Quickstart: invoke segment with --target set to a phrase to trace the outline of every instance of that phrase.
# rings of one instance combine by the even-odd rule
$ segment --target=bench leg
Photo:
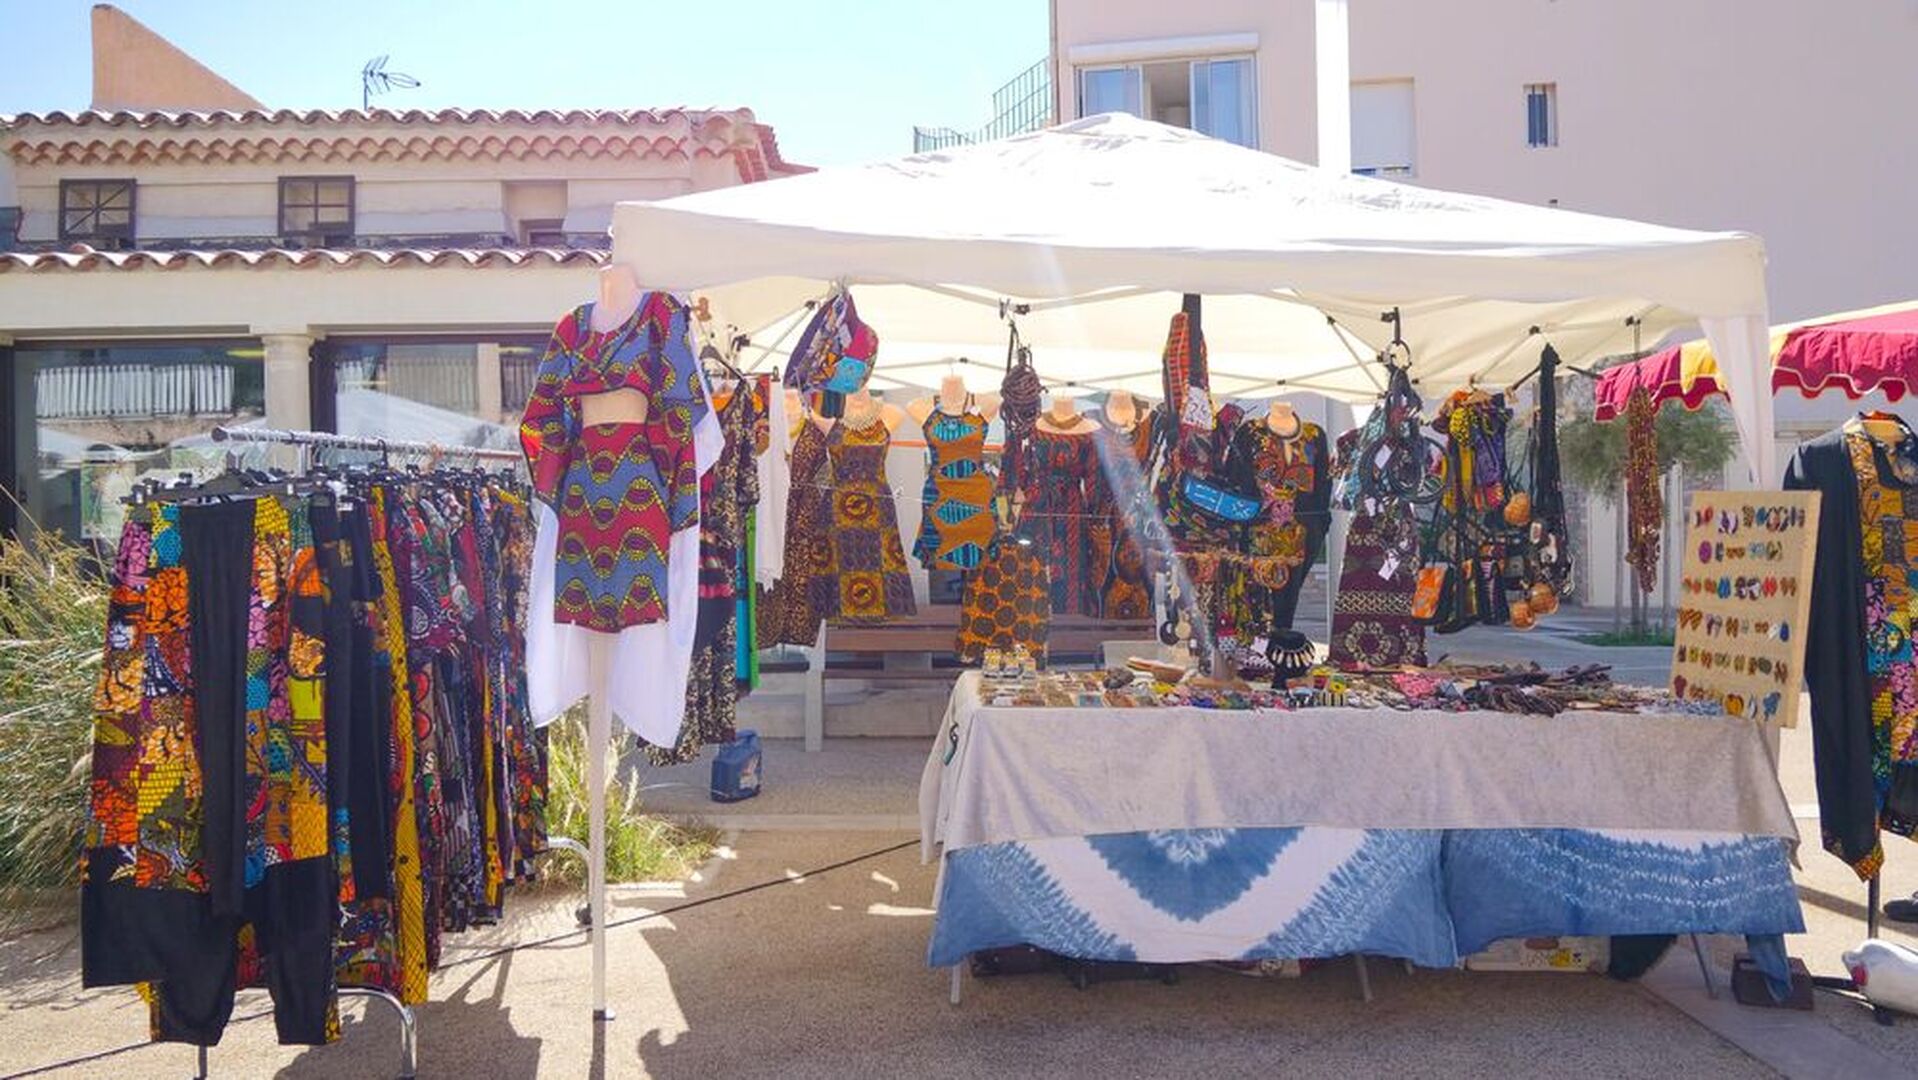
[[[820,636],[813,647],[808,650],[808,666],[805,685],[804,726],[804,747],[807,752],[817,752],[823,748],[823,719],[824,675],[826,652],[823,625]]]

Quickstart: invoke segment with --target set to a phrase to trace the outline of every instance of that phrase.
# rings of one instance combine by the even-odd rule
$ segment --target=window
[[[1257,147],[1256,101],[1252,58],[1246,56],[1208,59],[1181,59],[1079,69],[1080,117],[1110,112],[1123,112],[1190,129],[1247,147]]]
[[[1539,83],[1526,85],[1527,146],[1536,148],[1557,146],[1559,139],[1555,83]]]
[[[1415,166],[1414,83],[1409,79],[1354,83],[1351,88],[1351,171],[1362,175],[1411,176]]]
[[[1142,116],[1140,68],[1136,66],[1084,69],[1080,72],[1081,117],[1120,112]]]
[[[349,241],[354,234],[354,180],[350,177],[282,177],[279,183],[279,230],[282,237],[323,244]]]
[[[524,247],[565,247],[567,243],[563,219],[554,218],[526,219],[519,222],[519,244]]]
[[[73,540],[99,540],[110,552],[126,510],[119,500],[137,479],[149,476],[171,479],[182,472],[219,471],[226,450],[208,437],[213,426],[256,422],[264,415],[265,373],[258,341],[232,340],[190,344],[168,341],[130,341],[95,347],[22,345],[15,347],[12,414],[0,417],[0,429],[11,439],[17,431],[19,495],[38,526],[59,532]]]
[[[63,243],[86,243],[98,249],[121,249],[131,247],[134,239],[135,181],[127,180],[63,180],[60,184],[60,210],[59,237]]]

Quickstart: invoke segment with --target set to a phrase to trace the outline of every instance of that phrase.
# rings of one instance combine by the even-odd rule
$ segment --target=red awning
[[[1669,401],[1679,401],[1686,409],[1696,411],[1711,395],[1723,393],[1715,361],[1702,341],[1660,350],[1633,362],[1615,365],[1600,372],[1596,393],[1596,420],[1607,421],[1624,414],[1627,402],[1635,390],[1642,388],[1647,391],[1655,408]]]
[[[1882,391],[1890,401],[1898,401],[1918,383],[1918,305],[1901,305],[1897,308],[1870,315],[1795,327],[1786,333],[1782,345],[1774,343],[1772,386],[1775,392],[1792,387],[1809,397],[1833,388],[1856,400],[1874,391]]]
[[[1895,403],[1918,385],[1918,301],[1829,315],[1772,328],[1770,344],[1773,392],[1794,388],[1808,398],[1833,389],[1855,400],[1879,390]],[[1708,343],[1698,340],[1658,351],[1631,363],[1617,365],[1600,373],[1596,396],[1595,418],[1604,422],[1623,414],[1630,393],[1643,386],[1656,406],[1674,400],[1695,411],[1712,395],[1726,392]]]

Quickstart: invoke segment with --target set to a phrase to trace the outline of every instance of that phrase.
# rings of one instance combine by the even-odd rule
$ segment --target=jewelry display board
[[[1797,726],[1820,497],[1817,492],[1695,492],[1686,515],[1687,531],[1680,573],[1671,690],[1682,699],[1716,701],[1731,715]]]

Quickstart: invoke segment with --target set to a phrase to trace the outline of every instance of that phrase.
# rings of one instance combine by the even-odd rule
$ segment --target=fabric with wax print
[[[666,619],[667,563],[670,535],[693,524],[698,514],[698,472],[692,432],[710,409],[687,336],[688,308],[667,292],[649,292],[623,324],[604,332],[592,329],[592,303],[582,305],[558,322],[542,360],[520,427],[520,437],[536,496],[556,512],[559,524],[555,586],[555,621],[609,633]],[[646,419],[641,423],[584,424],[580,398],[618,390],[637,391],[647,399]]]

